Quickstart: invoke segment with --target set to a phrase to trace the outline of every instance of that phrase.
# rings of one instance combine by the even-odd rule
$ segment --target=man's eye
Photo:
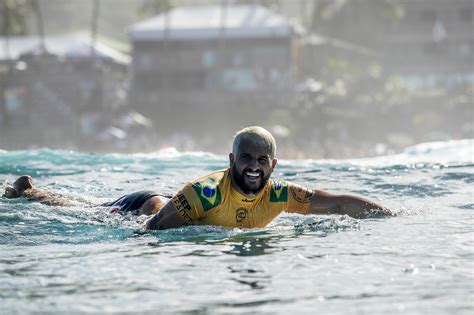
[[[266,158],[259,158],[259,162],[261,163],[265,163],[269,160]]]

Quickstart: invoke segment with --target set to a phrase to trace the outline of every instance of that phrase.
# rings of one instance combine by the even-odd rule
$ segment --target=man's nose
[[[250,163],[249,164],[249,168],[253,171],[254,171],[258,170],[259,166],[257,159],[251,159]]]

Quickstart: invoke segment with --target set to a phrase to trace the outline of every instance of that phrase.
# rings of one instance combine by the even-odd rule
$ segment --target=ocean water
[[[379,202],[397,212],[398,217],[358,220],[345,216],[309,216],[282,214],[264,229],[230,229],[209,226],[189,227],[164,231],[144,232],[142,228],[145,217],[124,217],[104,212],[102,208],[86,208],[78,198],[100,203],[137,190],[149,189],[172,194],[187,182],[228,165],[226,157],[202,152],[183,153],[167,150],[149,154],[94,154],[44,149],[25,151],[0,151],[0,189],[20,175],[31,174],[37,186],[62,193],[78,203],[72,207],[51,207],[21,199],[0,198],[0,314],[63,313],[111,313],[262,314],[474,314],[474,234],[473,225],[474,197],[474,140],[454,141],[422,144],[409,148],[399,155],[353,160],[280,160],[273,177],[332,192],[362,195]]]

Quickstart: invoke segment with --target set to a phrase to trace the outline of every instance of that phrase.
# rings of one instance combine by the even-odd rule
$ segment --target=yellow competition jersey
[[[264,188],[257,196],[250,198],[244,196],[232,187],[230,169],[214,172],[193,182],[188,184],[171,199],[180,216],[187,223],[193,225],[212,225],[228,227],[254,228],[264,227],[268,224],[279,214],[284,211],[304,214],[308,214],[310,201],[313,196],[313,192],[301,186],[287,182],[269,180]]]

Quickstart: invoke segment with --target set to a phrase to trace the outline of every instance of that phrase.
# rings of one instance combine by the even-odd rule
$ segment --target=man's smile
[[[262,176],[262,173],[260,172],[249,171],[245,171],[244,174],[244,175],[247,179],[248,180],[252,182],[259,180]]]

